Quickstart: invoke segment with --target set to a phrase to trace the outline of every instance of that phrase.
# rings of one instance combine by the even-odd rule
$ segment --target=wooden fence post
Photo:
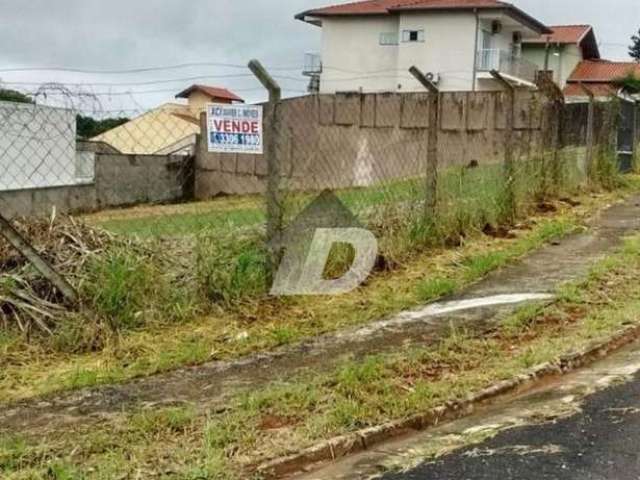
[[[514,158],[515,144],[514,140],[515,120],[515,87],[508,81],[496,70],[492,70],[490,73],[497,81],[501,83],[507,92],[508,100],[507,113],[506,111],[504,168],[505,186],[505,211],[508,221],[513,222],[517,215],[515,192],[515,163]]]
[[[426,185],[425,208],[425,216],[428,222],[433,223],[437,212],[438,167],[439,163],[438,154],[438,141],[440,110],[440,92],[436,85],[425,76],[418,67],[412,66],[409,71],[428,91],[430,95],[429,116],[429,124],[426,169]]]
[[[280,262],[281,256],[281,248],[276,245],[283,228],[283,209],[280,185],[281,179],[278,143],[281,132],[280,125],[279,105],[281,101],[281,88],[259,61],[254,59],[250,61],[248,67],[269,93],[268,109],[265,116],[264,143],[264,153],[267,164],[267,178],[266,201],[267,218],[266,233],[270,248],[270,259],[268,267],[269,284]]]
[[[20,234],[11,224],[11,223],[0,214],[0,234],[22,255],[29,261],[38,272],[55,286],[64,296],[69,301],[73,303],[77,303],[79,299],[78,294],[68,281],[59,273],[45,260],[39,254]]]

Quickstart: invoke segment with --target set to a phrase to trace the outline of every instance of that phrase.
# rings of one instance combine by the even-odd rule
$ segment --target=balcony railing
[[[493,70],[531,83],[535,83],[536,73],[539,69],[538,66],[508,51],[496,49],[485,49],[479,51],[477,55],[477,68],[479,72],[489,72]]]
[[[316,53],[306,53],[304,60],[303,75],[308,76],[316,76],[322,73],[322,62],[321,55]]]

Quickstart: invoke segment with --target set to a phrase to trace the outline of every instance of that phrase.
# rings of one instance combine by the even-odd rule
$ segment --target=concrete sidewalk
[[[640,439],[640,343],[634,343],[607,358],[592,365],[538,386],[528,392],[506,397],[480,409],[473,415],[403,439],[396,440],[334,463],[312,473],[297,476],[292,480],[432,480],[475,480],[490,479],[513,480],[568,479],[583,480],[640,479],[640,466],[635,446]]]

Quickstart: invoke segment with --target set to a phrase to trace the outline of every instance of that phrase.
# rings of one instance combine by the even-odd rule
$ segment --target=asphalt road
[[[583,406],[582,413],[551,423],[508,430],[485,442],[460,450],[433,463],[423,465],[405,474],[388,474],[381,478],[388,480],[542,480],[550,479],[574,480],[640,480],[640,376],[636,376],[632,381],[606,389],[587,398]]]

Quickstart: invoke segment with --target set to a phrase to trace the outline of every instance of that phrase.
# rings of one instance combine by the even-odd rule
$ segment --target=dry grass
[[[57,321],[69,313],[64,305],[64,300],[56,288],[40,276],[27,261],[4,240],[0,238],[0,322],[5,331],[16,328],[26,336],[36,335],[42,333],[53,335]],[[103,253],[108,247],[117,243],[126,243],[105,232],[93,229],[68,217],[60,218],[53,217],[48,220],[15,220],[14,225],[24,238],[28,238],[48,263],[75,285],[79,285],[86,280],[85,268],[90,259]]]
[[[343,296],[329,298],[319,297],[291,299],[277,299],[267,302],[245,302],[233,311],[218,308],[215,313],[188,321],[152,321],[139,328],[126,331],[117,337],[118,343],[108,343],[104,349],[87,353],[62,351],[35,343],[26,343],[18,336],[7,334],[0,339],[0,357],[4,366],[0,376],[0,401],[11,401],[64,390],[117,382],[214,360],[231,359],[352,326],[361,325],[453,292],[542,245],[549,240],[575,230],[584,218],[623,195],[619,192],[580,198],[581,206],[574,208],[560,202],[557,210],[532,219],[513,231],[513,238],[498,238],[482,235],[470,236],[459,248],[435,249],[415,255],[395,271],[380,272],[361,288]],[[133,315],[122,316],[135,319],[140,305],[124,305]],[[72,331],[70,341],[77,337],[78,332]]]
[[[584,281],[564,286],[556,303],[544,308],[526,307],[507,319],[486,338],[474,338],[455,330],[438,345],[340,363],[333,371],[324,374],[310,373],[274,381],[271,385],[236,397],[226,410],[199,415],[189,406],[125,413],[99,428],[82,429],[62,435],[58,431],[42,438],[4,438],[0,446],[0,465],[7,479],[81,478],[100,479],[135,476],[181,479],[198,478],[233,480],[253,478],[243,469],[254,462],[289,453],[327,438],[416,413],[467,395],[496,381],[511,378],[536,365],[608,337],[625,325],[638,322],[640,311],[640,296],[635,286],[640,279],[640,237],[634,237],[618,252],[597,265]]]

